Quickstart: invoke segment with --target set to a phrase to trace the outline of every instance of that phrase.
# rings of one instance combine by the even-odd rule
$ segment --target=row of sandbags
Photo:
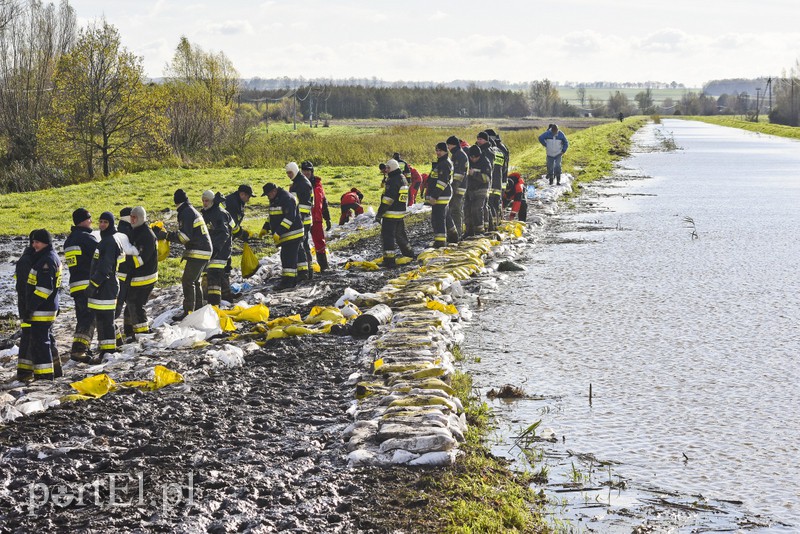
[[[391,280],[376,294],[367,297],[373,301],[355,301],[361,305],[380,302],[391,308],[391,317],[375,336],[369,338],[362,349],[361,365],[370,371],[354,374],[350,379],[356,390],[356,399],[349,411],[355,420],[344,431],[350,465],[387,465],[436,466],[449,465],[455,460],[458,442],[463,442],[467,427],[463,406],[449,384],[454,371],[451,347],[460,340],[459,320],[469,312],[457,297],[464,294],[459,283],[487,270],[484,261],[500,240],[522,236],[526,227],[524,223],[504,223],[495,240],[485,238],[469,240],[441,249],[426,250],[417,257],[422,265]]]

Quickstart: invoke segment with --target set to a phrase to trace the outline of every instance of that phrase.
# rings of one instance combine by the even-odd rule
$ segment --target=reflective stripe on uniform
[[[134,287],[144,286],[154,284],[158,279],[158,274],[157,272],[150,275],[137,277],[133,277],[131,280],[131,286]]]
[[[187,249],[184,253],[184,257],[189,258],[208,260],[211,258],[212,252],[208,250]]]
[[[116,299],[104,300],[89,298],[88,301],[88,308],[98,310],[115,310],[116,306]]]
[[[223,269],[225,268],[227,264],[227,260],[213,259],[211,259],[208,265],[209,270],[210,269]]]
[[[52,310],[48,311],[34,311],[31,317],[31,322],[50,322],[55,321],[56,317],[56,310]]]
[[[89,280],[78,280],[80,281],[71,282],[69,288],[70,286],[70,294],[73,294],[79,291],[84,290],[89,286]]]

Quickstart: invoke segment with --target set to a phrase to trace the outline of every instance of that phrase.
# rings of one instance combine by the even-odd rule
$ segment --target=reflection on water
[[[516,295],[497,295],[502,301],[483,312],[481,320],[496,327],[479,334],[471,328],[465,343],[469,352],[482,354],[481,363],[469,365],[482,389],[509,383],[552,400],[494,405],[506,417],[524,427],[540,419],[571,449],[620,463],[614,469],[635,484],[743,502],[746,509],[800,527],[800,363],[800,285],[798,281],[800,181],[800,142],[675,119],[636,134],[640,141],[652,140],[658,127],[672,133],[681,151],[636,153],[624,162],[625,174],[649,177],[594,188],[589,194],[594,209],[553,219],[550,229],[561,243],[536,248]],[[693,218],[698,239],[694,239],[684,217]]]

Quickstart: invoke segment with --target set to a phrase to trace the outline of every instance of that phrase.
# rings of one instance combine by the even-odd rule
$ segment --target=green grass
[[[676,118],[699,121],[724,126],[736,128],[793,139],[800,139],[800,128],[763,122],[752,122],[742,119],[729,116],[676,116],[670,118]]]
[[[642,88],[588,88],[587,86],[584,105],[588,105],[588,100],[591,96],[597,101],[607,102],[610,95],[614,95],[618,91],[626,96],[634,104],[634,99],[637,94],[646,90]],[[698,88],[678,88],[674,89],[652,89],[652,95],[656,104],[661,104],[666,98],[670,98],[675,102],[680,101],[683,96],[689,92],[700,93],[702,90]],[[566,100],[573,105],[580,105],[580,100],[577,93],[577,88],[563,87],[556,87],[561,98]]]

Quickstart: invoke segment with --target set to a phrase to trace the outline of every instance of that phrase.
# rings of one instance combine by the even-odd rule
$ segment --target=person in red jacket
[[[508,175],[507,184],[504,195],[511,208],[508,218],[510,220],[515,220],[526,221],[527,206],[525,196],[526,186],[524,180],[518,172],[513,172]]]
[[[320,178],[314,174],[314,167],[311,161],[305,160],[301,165],[301,172],[308,178],[312,185],[313,189],[313,203],[311,212],[312,218],[311,235],[314,245],[317,260],[321,271],[326,271],[329,267],[326,247],[325,230],[331,230],[331,223],[328,205]],[[325,224],[325,229],[323,229],[323,220]]]
[[[354,211],[356,216],[364,213],[364,209],[361,205],[364,195],[357,188],[353,188],[341,196],[341,216],[339,221],[339,225],[342,225],[349,221],[352,213]]]
[[[413,167],[409,166],[409,168],[411,179],[409,186],[409,191],[408,206],[413,206],[416,202],[416,197],[419,190],[423,183],[423,179],[419,172]]]

